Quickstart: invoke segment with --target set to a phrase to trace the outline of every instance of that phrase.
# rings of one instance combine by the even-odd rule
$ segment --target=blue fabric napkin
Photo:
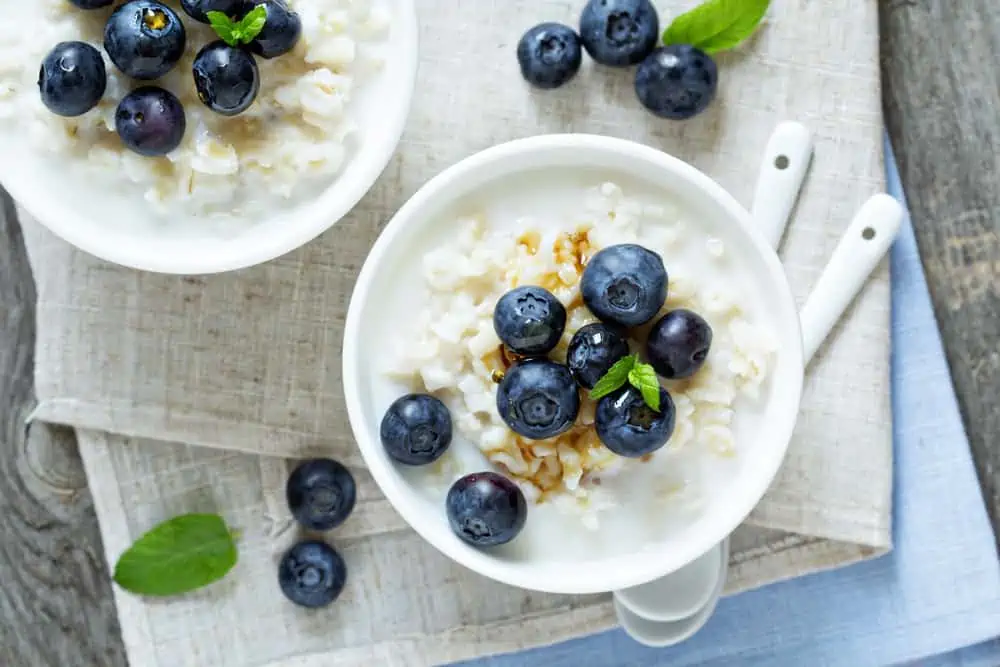
[[[1000,624],[1000,562],[972,462],[912,230],[908,220],[892,251],[892,381],[895,449],[894,552],[876,560],[759,589],[723,600],[707,626],[687,643],[667,649],[651,649],[638,645],[618,630],[529,651],[462,663],[467,667],[626,667],[731,665],[781,667],[857,667],[895,665],[918,661],[921,667],[996,667],[1000,660]],[[885,143],[889,193],[904,200],[889,142]]]

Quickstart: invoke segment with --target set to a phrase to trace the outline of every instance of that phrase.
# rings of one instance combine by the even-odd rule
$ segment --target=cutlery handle
[[[835,250],[800,312],[804,350],[804,361],[808,363],[889,249],[898,233],[904,216],[904,209],[897,200],[886,194],[877,194],[868,200],[857,213]]]
[[[791,121],[780,123],[770,138],[766,147],[756,187],[751,214],[756,224],[762,231],[773,248],[778,247],[803,182],[813,151],[812,135],[804,125]]]

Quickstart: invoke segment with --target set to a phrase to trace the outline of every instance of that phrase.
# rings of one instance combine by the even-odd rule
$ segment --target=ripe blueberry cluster
[[[290,52],[301,36],[301,20],[282,0],[181,0],[182,10],[194,21],[210,23],[220,38],[202,47],[193,60],[192,73],[200,101],[217,113],[229,116],[241,113],[255,100],[261,83],[255,56],[271,58]],[[182,57],[188,38],[179,14],[158,0],[131,0],[117,7],[109,16],[104,29],[103,48],[113,65],[124,75],[141,82],[154,81],[169,72]],[[52,112],[65,117],[79,116],[95,107],[105,94],[108,76],[101,53],[94,46],[81,41],[68,41],[57,44],[45,57],[40,67],[38,85],[43,103]],[[183,106],[176,96],[160,86],[144,84],[131,91],[119,102],[115,115],[115,129],[126,147],[144,156],[161,156],[173,151],[181,142],[187,125]],[[70,0],[79,8],[90,12],[111,6],[114,0]]]

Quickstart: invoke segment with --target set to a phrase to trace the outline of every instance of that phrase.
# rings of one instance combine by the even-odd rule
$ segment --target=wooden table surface
[[[984,495],[996,533],[1000,527],[1000,327],[1000,77],[995,54],[1000,53],[1000,9],[994,0],[880,0],[885,117],[896,151],[922,255]],[[0,208],[0,664],[22,667],[120,667],[126,664],[96,521],[71,430],[37,426],[26,432],[23,425],[33,403],[34,286],[11,203],[4,194]]]

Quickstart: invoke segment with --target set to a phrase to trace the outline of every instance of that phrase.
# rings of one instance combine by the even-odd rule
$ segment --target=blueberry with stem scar
[[[130,77],[141,80],[151,80],[164,76],[177,62],[185,50],[186,36],[183,24],[175,12],[164,4],[151,0],[132,0],[117,8],[106,23],[104,33],[104,47],[110,59],[120,71]]]
[[[104,95],[107,80],[104,62],[98,50],[89,44],[77,41],[58,43],[47,55],[40,66],[38,84],[43,103],[52,112],[65,117],[79,116],[95,107]]]

